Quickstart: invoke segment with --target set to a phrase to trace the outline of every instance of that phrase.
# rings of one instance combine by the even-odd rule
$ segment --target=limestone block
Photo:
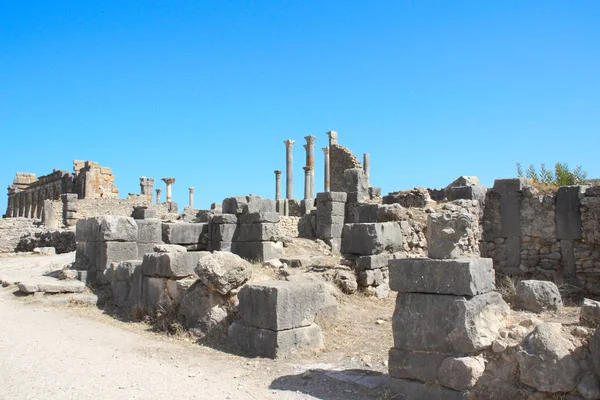
[[[406,350],[433,351],[448,353],[468,354],[489,347],[497,337],[501,324],[502,317],[508,312],[509,308],[500,295],[495,292],[469,297],[412,293],[403,293],[398,295],[393,319],[394,347]]]
[[[485,369],[484,357],[480,356],[478,357],[447,357],[440,366],[438,372],[438,383],[442,386],[459,391],[464,392],[472,388],[483,374]]]
[[[233,244],[232,242],[220,241],[212,241],[210,244],[209,249],[212,251],[225,251],[232,252]]]
[[[317,203],[336,202],[338,202],[345,203],[347,199],[347,195],[346,192],[319,192],[321,193],[317,193]]]
[[[364,223],[379,222],[378,217],[379,204],[360,204],[355,208],[354,217],[354,223]]]
[[[264,222],[266,223],[244,224],[239,225],[238,232],[238,241],[243,242],[270,241],[277,241],[281,239],[281,235],[278,224]]]
[[[589,346],[591,357],[592,358],[596,374],[600,377],[600,327],[596,329],[596,330],[592,336],[589,340]]]
[[[316,233],[317,237],[322,239],[329,238],[341,238],[344,227],[343,223],[331,223],[333,224],[324,223],[317,219],[317,229]]]
[[[76,224],[76,242],[91,242],[98,241],[99,222],[97,218],[86,218],[84,219],[79,219]]]
[[[217,224],[211,223],[209,227],[210,231],[210,240],[213,241],[226,242],[230,242],[238,240],[239,235],[238,230],[238,224]]]
[[[143,206],[137,206],[139,207],[134,207],[134,209],[132,213],[132,217],[137,220],[139,220],[152,219],[157,218],[157,211],[154,209],[148,209],[147,207]]]
[[[160,220],[156,219],[137,219],[136,223],[138,227],[137,243],[162,243],[162,224]]]
[[[376,269],[387,268],[390,260],[395,259],[401,255],[397,253],[389,253],[385,252],[385,253],[357,257],[354,261],[354,267],[357,271],[366,270]]]
[[[338,216],[330,214],[320,214],[322,215],[318,215],[316,220],[317,224],[317,230],[320,224],[322,226],[325,225],[343,225],[345,221],[345,217],[343,216]]]
[[[125,282],[129,282],[135,270],[142,265],[142,260],[124,260],[126,261],[115,262],[111,264],[112,274],[112,280],[116,282],[119,281]]]
[[[98,233],[97,241],[108,241],[131,242],[136,242],[138,235],[138,230],[137,225],[134,219],[130,217],[113,216],[105,215],[107,216],[98,217],[99,232]]]
[[[239,302],[239,314],[244,324],[264,329],[276,331],[286,330],[311,325],[317,313],[324,305],[324,284],[308,282],[266,281],[258,284],[248,285],[242,288],[238,294]]]
[[[197,281],[196,277],[189,279],[184,279],[176,280],[168,279],[166,282],[167,287],[167,291],[169,298],[179,305],[187,290],[191,288]]]
[[[346,254],[370,255],[380,253],[384,251],[394,252],[402,249],[402,234],[399,224],[392,222],[384,223],[362,223],[348,224],[344,225],[342,234],[341,253]]]
[[[473,186],[465,186],[453,187],[445,189],[446,198],[450,201],[461,199],[474,200],[484,203],[487,192],[487,188],[478,184]]]
[[[225,325],[229,316],[229,298],[209,289],[198,281],[185,292],[181,300],[179,310],[179,315],[182,322],[186,328],[194,333],[204,335],[209,333],[217,327]]]
[[[94,266],[96,270],[103,271],[110,267],[113,262],[117,262],[129,260],[134,260],[138,259],[138,252],[137,243],[133,242],[103,242],[97,244],[96,248],[95,261]]]
[[[246,199],[245,204],[242,205],[242,214],[253,213],[276,213],[276,202],[272,199],[262,198],[258,196],[247,196]]]
[[[234,214],[227,214],[223,213],[225,214],[220,214],[214,215],[210,222],[212,223],[210,224],[237,224],[238,219],[236,215]]]
[[[322,203],[317,203],[317,219],[326,215],[343,217],[345,214],[345,203],[337,202],[326,202]]]
[[[130,283],[123,281],[117,281],[111,283],[112,295],[114,304],[118,307],[122,307],[126,306],[128,301],[130,289]]]
[[[562,335],[560,323],[543,323],[535,328],[523,341],[520,350],[517,354],[521,382],[544,392],[569,392],[575,389],[577,384],[577,378],[581,371],[577,355],[571,353],[575,348],[574,344]]]
[[[281,257],[283,254],[283,243],[281,242],[261,241],[263,242],[233,242],[231,246],[231,251],[249,261],[263,261]]]
[[[582,306],[580,310],[580,321],[591,325],[596,326],[600,325],[600,302],[590,299],[584,298]]]
[[[477,218],[473,214],[467,213],[448,211],[444,211],[439,213],[432,213],[428,215],[427,224],[427,236],[428,254],[430,258],[441,259],[465,257],[479,257],[478,224]]]
[[[497,179],[494,183],[493,190],[498,193],[513,192],[521,191],[527,186],[531,186],[531,181],[526,178],[510,178],[508,179]]]
[[[515,306],[522,309],[538,313],[542,312],[546,310],[551,310],[555,311],[562,307],[562,298],[557,287],[553,282],[533,280],[524,280],[519,282],[516,289]]]
[[[253,213],[244,214],[240,216],[239,220],[241,224],[269,223],[276,223],[280,222],[280,215],[276,212],[251,212]]]
[[[381,269],[376,269],[372,270],[362,270],[357,272],[357,281],[360,286],[377,286],[381,285],[384,281],[383,274]]]
[[[411,351],[394,348],[391,348],[389,352],[388,370],[391,377],[397,378],[414,379],[428,383],[432,383],[437,382],[438,370],[447,355],[435,352]]]
[[[208,229],[208,225],[204,223],[162,223],[162,239],[164,243],[186,245],[196,244],[200,241],[200,237],[205,229]]]
[[[388,386],[392,393],[398,395],[402,395],[404,400],[467,400],[467,393],[461,392],[435,385],[426,384],[419,381],[406,379],[390,378],[388,384]]]
[[[445,189],[456,187],[474,186],[479,185],[479,181],[478,177],[474,176],[460,176],[446,187]]]
[[[78,280],[58,280],[53,278],[43,277],[24,280],[18,284],[18,288],[22,293],[31,294],[38,292],[45,293],[76,293],[83,292],[85,288],[85,284]]]
[[[313,324],[308,326],[282,331],[276,331],[247,326],[235,322],[229,327],[228,336],[228,342],[230,346],[237,349],[250,356],[256,356],[272,358],[282,358],[306,349],[317,349],[323,347],[323,341],[322,332],[319,326]]]
[[[181,252],[177,253],[151,253],[143,255],[142,270],[143,275],[148,276],[171,278],[181,278],[189,276],[195,276],[195,269],[203,252]]]
[[[86,270],[95,269],[96,256],[99,247],[99,243],[95,242],[84,242],[77,242],[76,249],[76,259],[75,268],[79,270]]]
[[[145,276],[142,281],[142,303],[154,310],[159,306],[157,305],[163,304],[169,300],[166,289],[166,278],[151,277]]]
[[[375,222],[383,222],[402,221],[403,219],[404,208],[399,204],[395,203],[393,204],[387,204],[379,205],[377,211],[377,218]]]
[[[126,305],[127,307],[132,308],[138,306],[142,304],[142,300],[143,282],[144,277],[142,273],[142,269],[141,265],[134,269],[133,273],[130,278],[129,283],[129,293]]]
[[[585,187],[579,186],[564,186],[559,188],[556,194],[556,236],[558,239],[577,240],[582,238],[582,231],[580,205],[580,199]]]
[[[153,252],[160,253],[172,253],[187,252],[187,248],[183,246],[179,245],[167,244],[153,244]]]
[[[143,258],[144,254],[155,252],[154,247],[155,247],[155,243],[137,243],[138,251],[138,258]]]
[[[252,267],[250,263],[239,256],[229,252],[222,252],[218,251],[213,253],[207,252],[200,252],[200,256],[195,271],[197,275],[205,286],[212,290],[224,295],[244,284],[249,279],[252,274]]]
[[[419,259],[401,259],[391,260],[389,264],[390,278],[390,288],[395,291],[404,292],[462,295],[467,296],[472,296],[489,292],[495,289],[495,272],[493,266],[493,260],[488,258],[458,259],[449,259],[441,260],[423,258]]]
[[[342,186],[342,191],[349,193],[358,193],[360,197],[367,199],[368,197],[368,178],[364,172],[362,168],[352,168],[344,170],[341,184]]]

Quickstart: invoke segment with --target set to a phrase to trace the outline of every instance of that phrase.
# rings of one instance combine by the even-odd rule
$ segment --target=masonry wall
[[[330,187],[332,192],[344,191],[343,182],[343,174],[346,169],[358,168],[362,168],[360,161],[356,157],[348,148],[337,144],[332,144],[330,147]]]

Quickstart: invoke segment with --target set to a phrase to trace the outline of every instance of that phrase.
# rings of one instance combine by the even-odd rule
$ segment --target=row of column
[[[60,198],[61,192],[60,184],[54,185],[53,183],[51,186],[44,188],[39,188],[28,191],[17,192],[9,193],[6,217],[11,218],[22,217],[32,219],[37,218],[41,218],[44,206],[44,200],[55,200]]]
[[[140,177],[141,184],[142,190],[142,194],[151,195],[152,187],[154,180],[150,178]],[[172,184],[176,182],[176,178],[162,178],[162,180],[166,185],[166,202],[168,203],[172,202]],[[194,206],[194,187],[189,187],[189,205],[192,209]],[[161,204],[161,195],[162,191],[159,187],[156,190],[156,204]]]
[[[315,136],[305,136],[306,142],[304,146],[306,153],[306,164],[303,168],[305,172],[304,189],[304,199],[315,198],[314,185],[314,150]],[[294,140],[285,140],[284,143],[286,147],[286,199],[293,199],[293,150]],[[329,131],[325,133],[329,136],[329,146],[322,148],[324,155],[324,192],[330,192],[330,147],[337,144],[337,132],[333,131]],[[281,200],[281,170],[275,170],[276,188],[276,200]],[[370,162],[370,157],[369,153],[363,153],[363,170],[369,180]]]

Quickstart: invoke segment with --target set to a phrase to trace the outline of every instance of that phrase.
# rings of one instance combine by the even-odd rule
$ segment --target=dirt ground
[[[243,357],[228,353],[222,344],[209,345],[197,344],[194,338],[152,332],[151,327],[143,323],[123,322],[94,306],[72,305],[49,305],[32,296],[20,296],[15,286],[0,288],[0,399],[76,399],[93,397],[97,399],[163,399],[167,397],[190,399],[374,399],[391,397],[385,388],[388,350],[392,345],[391,320],[395,295],[383,301],[358,295],[344,297],[340,305],[339,320],[324,330],[325,349],[282,360]],[[28,255],[18,256],[0,257],[0,277],[32,277],[50,273],[69,261],[69,255],[45,256]]]

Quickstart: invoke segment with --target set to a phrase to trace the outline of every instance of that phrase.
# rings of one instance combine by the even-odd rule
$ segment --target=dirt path
[[[147,331],[144,324],[123,323],[103,314],[94,307],[77,308],[43,305],[31,297],[19,297],[15,295],[15,286],[0,289],[0,399],[79,399],[83,398],[108,399],[161,399],[168,398],[191,399],[374,399],[386,396],[381,387],[383,377],[360,370],[354,371],[339,365],[311,363],[310,357],[299,360],[281,360],[249,359]],[[0,258],[0,272],[4,262]]]

